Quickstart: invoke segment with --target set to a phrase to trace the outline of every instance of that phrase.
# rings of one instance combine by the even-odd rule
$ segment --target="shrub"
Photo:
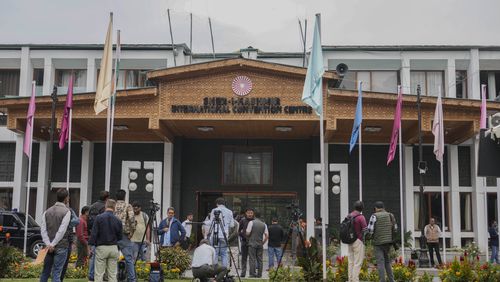
[[[450,281],[459,282],[467,282],[476,280],[476,276],[473,270],[473,266],[468,260],[463,260],[459,261],[455,259],[451,264],[446,264],[439,272],[439,278],[444,282]]]
[[[23,262],[24,260],[24,256],[22,252],[16,248],[11,246],[3,246],[3,244],[0,244],[0,278],[7,277],[12,271],[13,267],[15,263],[19,264]]]
[[[68,266],[68,268],[65,275],[65,278],[72,279],[82,279],[87,278],[88,274],[88,267],[89,266],[85,265],[81,267],[75,267],[74,263],[69,263]]]
[[[392,265],[394,277],[395,281],[402,282],[411,282],[415,280],[416,276],[416,267],[414,263],[410,260],[408,264],[409,265],[405,265],[401,258],[396,261],[396,263]]]
[[[314,238],[312,236],[309,242],[306,241],[306,257],[298,257],[297,262],[298,266],[302,267],[303,274],[306,281],[322,281],[322,258],[320,250],[318,246],[317,240]]]
[[[137,261],[136,268],[136,272],[138,279],[147,279],[149,278],[150,270],[151,270],[150,263],[147,263],[143,261]],[[163,272],[164,278],[165,279],[179,279],[181,274],[181,273],[180,269],[176,268],[175,268],[168,270],[166,264],[162,262],[161,267]]]
[[[300,268],[282,267],[275,269],[270,269],[269,274],[269,279],[278,282],[289,282],[287,281],[301,282],[305,281],[304,275],[303,274]]]
[[[166,266],[165,270],[179,270],[179,275],[185,272],[185,270],[189,268],[191,263],[191,259],[188,252],[179,247],[169,247],[165,248],[160,248],[160,256],[161,262]]]
[[[424,274],[422,276],[418,277],[417,281],[420,282],[432,282],[434,277],[427,272],[424,272]]]

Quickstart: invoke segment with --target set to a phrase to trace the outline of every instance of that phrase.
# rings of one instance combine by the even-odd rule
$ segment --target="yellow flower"
[[[454,274],[456,274],[456,276],[460,276],[461,275],[460,271],[458,271]]]

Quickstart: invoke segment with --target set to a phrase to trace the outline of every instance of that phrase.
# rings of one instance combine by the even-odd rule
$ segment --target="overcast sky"
[[[109,12],[114,11],[115,29],[122,29],[122,43],[170,43],[166,8],[170,8],[175,43],[189,43],[189,14],[193,12],[193,52],[211,52],[208,16],[212,18],[216,52],[228,52],[251,46],[266,51],[302,51],[298,19],[308,19],[308,27],[312,27],[315,13],[322,13],[322,45],[500,45],[500,0],[245,0],[42,0],[1,0],[0,19],[0,44],[27,43],[59,44],[64,43],[103,43],[105,35]],[[308,28],[308,40],[312,33]]]

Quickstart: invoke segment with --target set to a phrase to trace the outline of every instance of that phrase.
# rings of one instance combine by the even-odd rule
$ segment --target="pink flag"
[[[34,118],[36,106],[35,105],[35,84],[33,81],[32,86],[32,94],[30,100],[27,114],[27,118],[25,134],[24,141],[23,151],[29,159],[31,157],[32,135],[33,128],[34,124]]]
[[[432,129],[432,132],[435,137],[434,142],[434,154],[436,155],[436,159],[440,162],[444,161],[443,160],[444,148],[444,131],[442,103],[441,96],[440,92],[437,100],[435,112]]]
[[[60,136],[59,141],[59,146],[60,150],[64,149],[66,143],[69,138],[69,134],[70,112],[72,108],[73,104],[73,73],[70,77],[70,78],[66,100],[63,116]]]
[[[481,96],[482,101],[481,102],[481,110],[480,125],[480,129],[485,129],[487,128],[486,121],[487,117],[486,100],[486,85],[482,84],[481,87],[482,91]]]
[[[401,117],[402,99],[401,86],[398,86],[398,97],[395,112],[393,127],[391,138],[391,141],[389,149],[387,161],[387,165],[389,165],[393,160],[395,155],[398,142],[398,138],[401,124]]]

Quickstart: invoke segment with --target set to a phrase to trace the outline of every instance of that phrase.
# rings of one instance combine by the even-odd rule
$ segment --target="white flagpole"
[[[326,280],[326,223],[325,223],[327,216],[327,211],[326,207],[327,203],[326,198],[326,193],[328,193],[327,188],[326,181],[329,177],[326,177],[325,165],[324,146],[324,136],[323,113],[323,108],[320,115],[320,149],[321,171],[322,179],[321,183],[323,192],[321,196],[321,199],[323,202],[321,213],[322,219],[323,217],[322,224],[322,249],[323,279]],[[321,94],[323,98],[323,93],[321,93]]]
[[[321,102],[320,127],[320,156],[322,181],[321,182],[322,193],[321,198],[322,203],[321,208],[322,226],[321,224],[322,232],[322,261],[323,279],[325,282],[327,278],[326,257],[326,221],[328,209],[327,208],[328,203],[326,195],[327,195],[328,191],[327,192],[328,187],[325,182],[328,178],[326,175],[325,165],[324,144],[324,112],[324,106],[323,91],[321,94]],[[321,14],[315,14],[319,30],[320,38],[321,36]]]
[[[109,154],[110,148],[110,122],[111,114],[110,110],[111,104],[109,100],[108,99],[107,117],[106,138],[106,146],[105,167],[105,191],[110,191],[110,175],[109,171],[110,163]]]
[[[403,181],[402,176],[403,178],[402,167],[402,133],[401,122],[402,118],[401,116],[402,112],[402,108],[401,110],[399,122],[399,128],[398,133],[399,137],[399,170],[400,178],[399,176],[400,192],[400,221],[401,243],[401,252],[403,264],[405,262],[404,241],[404,214],[403,193],[404,189],[403,188]],[[399,90],[397,94],[402,95],[401,90],[401,86],[398,86]]]
[[[118,85],[119,71],[119,65],[120,57],[119,59],[120,53],[119,47],[120,41],[120,30],[118,30],[117,33],[117,46],[116,50],[115,67],[115,76],[113,92],[111,98],[111,110],[110,131],[110,135],[109,142],[110,140],[109,151],[109,158],[110,162],[109,167],[109,174],[111,171],[112,152],[113,138],[114,121],[115,115],[115,106],[116,94]]]
[[[362,195],[362,130],[362,119],[358,130],[359,132],[359,199],[361,202],[363,198]],[[362,92],[362,81],[358,81],[358,85],[360,92],[359,96]],[[361,113],[362,111],[362,105],[361,107]]]
[[[71,142],[72,138],[71,134],[72,130],[72,108],[70,108],[69,111],[69,122],[68,131],[69,129],[68,138],[68,147],[67,145],[68,150],[67,169],[66,190],[67,188],[68,194],[69,192],[70,171],[71,155]]]
[[[30,202],[31,170],[32,156],[33,130],[35,123],[35,115],[33,115],[32,120],[32,124],[30,130],[30,138],[31,136],[30,145],[28,163],[28,178],[26,188],[27,189],[26,194],[25,220],[24,237],[23,251],[24,255],[26,255],[27,249],[27,238],[28,230],[29,206]],[[35,81],[32,81],[32,96],[35,91],[36,83]]]

